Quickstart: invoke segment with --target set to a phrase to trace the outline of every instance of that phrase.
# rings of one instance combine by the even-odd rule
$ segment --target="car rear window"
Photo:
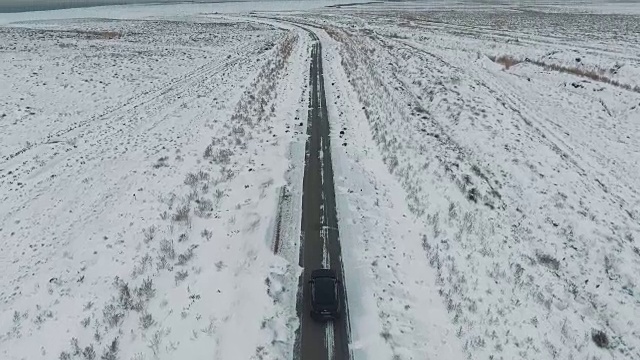
[[[335,287],[335,280],[328,278],[317,278],[315,281],[315,294],[317,303],[323,305],[329,305],[334,304],[336,300]]]

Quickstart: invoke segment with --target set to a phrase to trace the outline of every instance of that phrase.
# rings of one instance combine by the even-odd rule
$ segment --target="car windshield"
[[[330,305],[335,303],[336,296],[335,292],[336,288],[334,279],[328,278],[317,278],[314,285],[315,291],[315,300],[317,304],[324,305]]]

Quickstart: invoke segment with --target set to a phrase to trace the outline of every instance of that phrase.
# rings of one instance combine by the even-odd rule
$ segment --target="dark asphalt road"
[[[341,319],[333,323],[318,323],[310,318],[310,290],[308,283],[312,270],[327,267],[335,270],[344,285],[336,208],[330,142],[330,129],[324,89],[321,46],[319,39],[312,31],[307,30],[314,41],[311,54],[310,79],[310,106],[308,116],[307,139],[303,190],[302,227],[303,235],[300,258],[300,264],[303,268],[298,304],[298,314],[302,325],[296,342],[295,357],[302,360],[350,360],[349,343],[349,324],[346,291],[342,290],[341,297],[343,313]]]

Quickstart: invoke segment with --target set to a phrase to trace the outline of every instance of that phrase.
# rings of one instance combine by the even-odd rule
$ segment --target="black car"
[[[339,302],[340,283],[337,278],[335,271],[328,269],[320,269],[312,271],[309,282],[311,295],[311,316],[314,320],[321,321],[334,320],[340,318],[340,300]]]

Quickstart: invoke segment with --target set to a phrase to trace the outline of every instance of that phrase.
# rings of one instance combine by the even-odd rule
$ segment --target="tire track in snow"
[[[97,121],[110,120],[118,117],[127,115],[128,112],[153,103],[173,92],[180,94],[188,90],[194,82],[210,76],[216,75],[228,67],[238,63],[248,61],[248,57],[242,55],[252,46],[244,46],[237,49],[239,55],[217,64],[210,62],[201,66],[186,74],[170,80],[158,89],[152,90],[146,90],[138,94],[133,96],[126,101],[116,106],[86,120],[80,121],[73,124],[65,129],[60,130],[48,135],[43,139],[35,143],[33,147],[23,148],[2,158],[4,161],[8,161],[20,155],[22,155],[39,145],[49,144],[59,142],[57,138],[69,134],[75,130],[82,128]]]

